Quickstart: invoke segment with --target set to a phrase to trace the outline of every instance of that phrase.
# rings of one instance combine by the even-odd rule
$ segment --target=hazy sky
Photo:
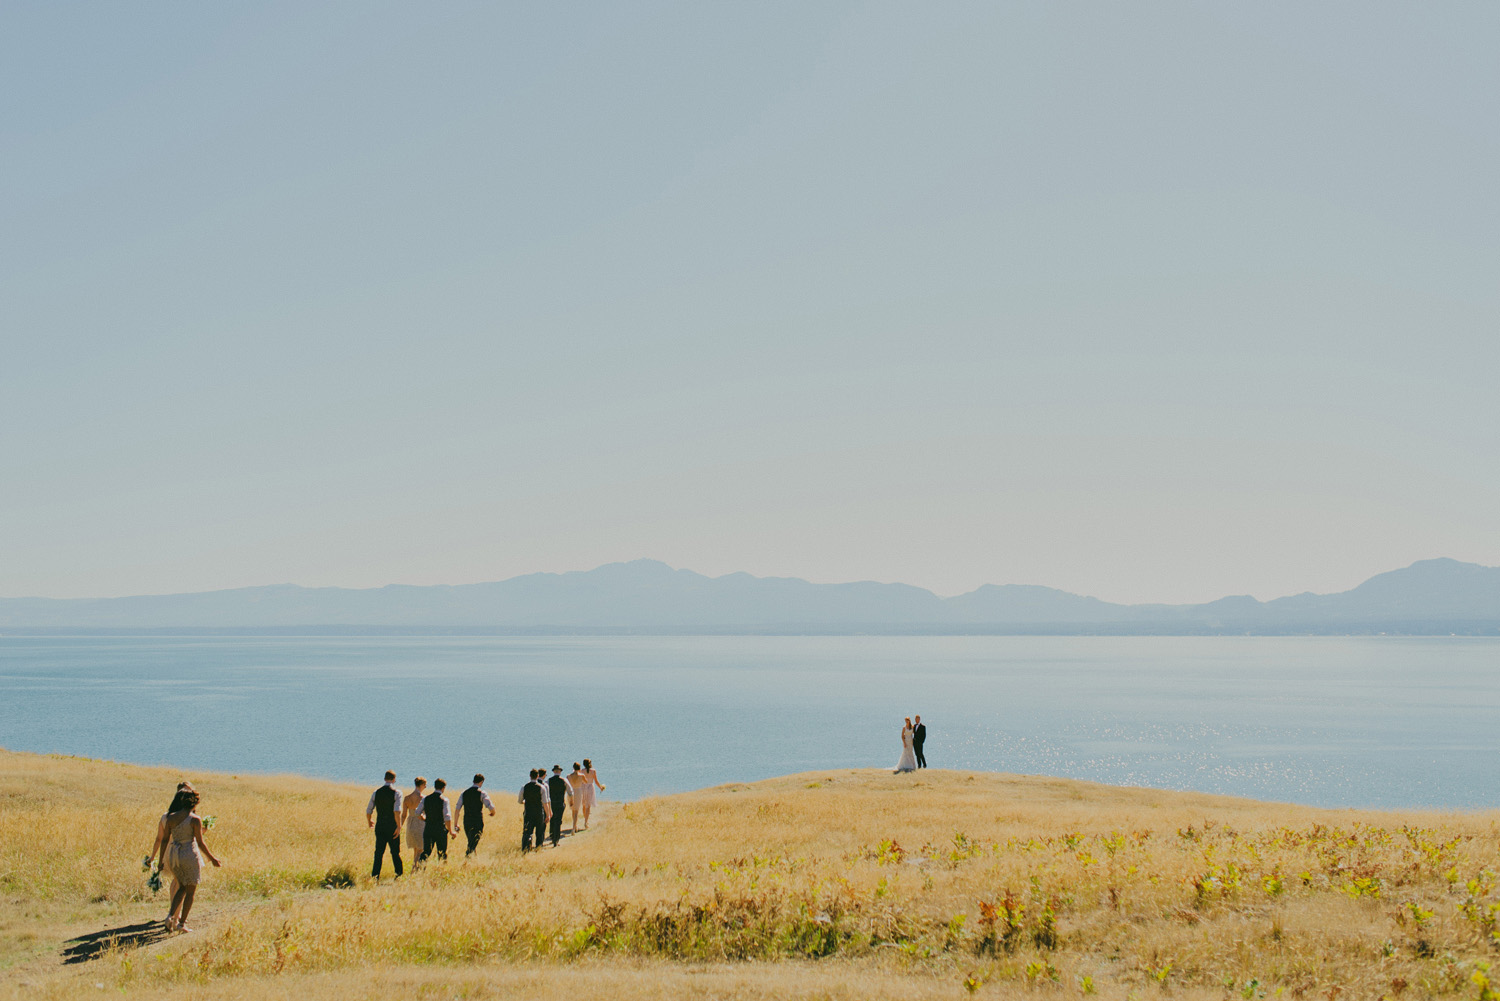
[[[361,4],[7,4],[0,23],[0,595],[113,595],[264,584],[457,583],[648,556],[702,571],[908,581],[949,594],[987,582],[1044,583],[1117,600],[1183,600],[1343,589],[1376,572],[1437,555],[1500,565],[1500,4],[1242,4]]]

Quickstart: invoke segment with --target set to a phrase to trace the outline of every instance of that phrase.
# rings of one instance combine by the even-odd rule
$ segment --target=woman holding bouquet
[[[178,797],[183,791],[192,789],[191,783],[183,781],[178,783],[174,797],[169,806],[169,810],[159,818],[156,836],[150,854],[145,861],[145,868],[150,870],[160,855],[161,862],[157,869],[165,868],[165,853],[169,837],[167,825],[167,818],[179,805]],[[168,873],[171,880],[169,888],[169,901],[176,893],[179,885],[175,877]],[[159,880],[154,875],[151,887],[153,891],[160,889]]]
[[[222,864],[207,847],[203,840],[203,822],[195,811],[201,797],[188,785],[178,792],[167,815],[161,819],[167,837],[162,848],[162,868],[172,874],[174,887],[170,909],[165,924],[168,931],[192,931],[186,925],[200,877],[201,863],[199,851],[216,867]]]

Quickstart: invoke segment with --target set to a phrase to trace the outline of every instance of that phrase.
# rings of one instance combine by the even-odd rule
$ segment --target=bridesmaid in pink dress
[[[591,810],[597,799],[597,793],[605,791],[605,787],[594,768],[590,759],[586,758],[583,761],[583,791],[581,807],[584,823],[584,828],[588,829]],[[575,794],[575,804],[581,798]]]

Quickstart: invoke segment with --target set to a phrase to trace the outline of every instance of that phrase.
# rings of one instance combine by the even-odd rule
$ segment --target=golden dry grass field
[[[601,824],[554,850],[520,856],[518,809],[502,794],[479,854],[375,886],[367,877],[372,839],[362,820],[368,789],[299,778],[197,774],[72,758],[0,752],[0,997],[281,998],[745,998],[920,999],[1027,996],[1124,998],[1493,998],[1488,963],[1499,985],[1500,815],[1332,811],[1045,778],[936,770],[897,777],[883,771],[820,772],[605,807]],[[149,923],[166,911],[165,893],[150,894],[140,864],[178,778],[191,777],[216,823],[206,837],[225,867],[207,870],[189,935],[165,936]]]

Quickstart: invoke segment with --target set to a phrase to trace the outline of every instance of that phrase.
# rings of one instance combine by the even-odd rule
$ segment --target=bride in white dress
[[[905,718],[905,724],[901,732],[902,754],[899,762],[895,770],[896,774],[917,770],[913,744],[913,726],[910,718]]]

